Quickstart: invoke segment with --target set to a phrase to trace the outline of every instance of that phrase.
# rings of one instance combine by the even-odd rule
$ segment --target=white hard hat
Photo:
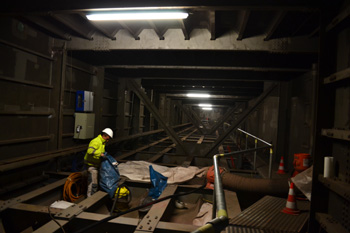
[[[111,137],[109,138],[113,138],[113,132],[110,128],[105,128],[102,132],[107,134],[107,135]]]

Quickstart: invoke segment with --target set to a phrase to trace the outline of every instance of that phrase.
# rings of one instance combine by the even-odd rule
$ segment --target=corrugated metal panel
[[[229,226],[224,230],[226,230],[225,233],[269,233],[263,230],[251,228],[242,227],[234,226]]]
[[[265,232],[300,232],[304,226],[308,218],[309,214],[309,201],[297,201],[297,206],[301,211],[300,215],[296,216],[282,213],[281,210],[285,207],[286,203],[286,199],[269,196],[266,196],[245,210],[235,217],[230,220],[231,225],[246,227],[265,230]]]

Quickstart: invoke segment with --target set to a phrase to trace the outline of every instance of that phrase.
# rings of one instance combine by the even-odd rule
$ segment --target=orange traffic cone
[[[286,174],[286,172],[284,170],[284,160],[282,155],[281,157],[280,164],[278,169],[277,174]]]
[[[295,197],[294,188],[294,183],[291,183],[290,187],[287,201],[286,206],[281,212],[288,214],[294,215],[298,215],[300,214],[300,210],[297,209]]]

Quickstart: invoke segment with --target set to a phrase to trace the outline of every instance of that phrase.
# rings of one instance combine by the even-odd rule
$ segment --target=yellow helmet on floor
[[[120,187],[118,187],[115,193],[115,196],[113,197],[118,197],[118,199],[127,199],[127,197],[128,197],[130,193],[129,189],[128,189],[124,186]]]

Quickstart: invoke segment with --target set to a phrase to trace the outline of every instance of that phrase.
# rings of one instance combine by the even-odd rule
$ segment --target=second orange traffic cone
[[[278,169],[277,174],[286,174],[286,172],[284,170],[284,160],[282,155],[280,162],[279,168]]]
[[[297,209],[295,197],[294,188],[294,183],[291,183],[287,200],[286,206],[281,212],[292,215],[298,215],[300,214],[300,210]]]

